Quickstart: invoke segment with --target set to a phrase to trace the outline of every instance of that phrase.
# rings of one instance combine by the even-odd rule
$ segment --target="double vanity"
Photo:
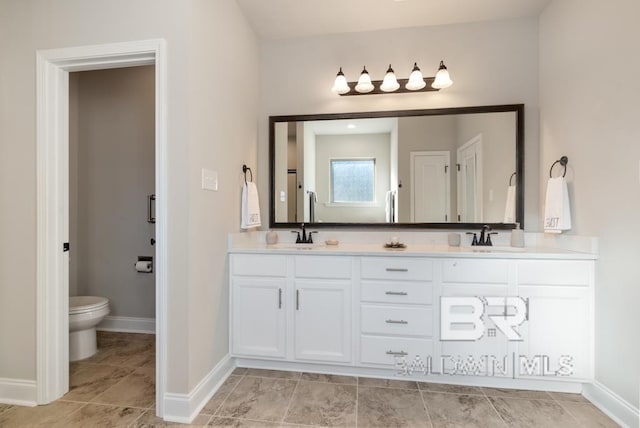
[[[512,248],[498,242],[495,247],[448,247],[445,233],[405,234],[412,241],[405,250],[384,249],[383,233],[352,233],[368,239],[348,239],[336,246],[283,243],[266,246],[263,233],[241,234],[230,237],[230,349],[239,366],[394,378],[401,375],[436,382],[579,392],[582,383],[593,379],[593,303],[595,254],[540,246]]]

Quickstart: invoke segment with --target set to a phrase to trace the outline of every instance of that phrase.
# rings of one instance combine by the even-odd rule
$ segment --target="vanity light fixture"
[[[355,87],[356,91],[363,94],[373,91],[374,87],[371,80],[370,75],[364,66],[356,86]]]
[[[424,77],[416,63],[414,61],[414,66],[408,79],[397,79],[390,63],[383,80],[372,81],[366,67],[364,67],[357,82],[347,82],[341,67],[336,77],[332,91],[342,96],[375,94],[438,91],[442,89],[450,87],[453,83],[444,62],[440,61],[438,71],[435,77]],[[355,91],[350,90],[353,86]]]
[[[342,95],[350,91],[351,89],[348,84],[343,72],[341,68],[340,68],[338,73],[337,73],[333,88],[332,87],[332,92]]]
[[[393,92],[397,90],[400,86],[394,73],[394,71],[389,63],[389,67],[385,75],[382,83],[379,89],[384,92]]]
[[[439,69],[436,74],[434,82],[432,83],[432,87],[438,89],[444,89],[449,87],[453,84],[446,66],[444,65],[443,61],[440,61]]]

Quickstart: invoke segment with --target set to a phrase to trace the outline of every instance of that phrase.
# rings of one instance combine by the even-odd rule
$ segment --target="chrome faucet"
[[[480,239],[477,238],[477,234],[474,232],[467,232],[468,235],[473,235],[471,246],[492,246],[491,235],[497,234],[497,232],[489,232],[492,230],[490,226],[484,224],[481,229],[480,235]]]
[[[290,231],[293,233],[297,233],[296,243],[308,244],[312,244],[313,243],[312,234],[318,232],[314,231],[310,231],[307,233],[304,222],[303,224],[302,222],[301,227],[302,234],[298,231]]]

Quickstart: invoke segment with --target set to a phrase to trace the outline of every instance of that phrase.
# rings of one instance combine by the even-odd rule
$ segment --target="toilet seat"
[[[104,297],[94,296],[74,296],[69,299],[69,315],[80,314],[95,311],[107,307],[109,303],[108,299]]]

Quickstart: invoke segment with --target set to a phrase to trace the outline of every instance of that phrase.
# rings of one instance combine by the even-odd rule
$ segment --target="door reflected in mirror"
[[[271,226],[304,223],[338,225],[362,224],[400,226],[417,224],[440,227],[481,223],[512,225],[516,221],[522,222],[524,192],[519,179],[510,180],[514,172],[519,178],[524,161],[522,135],[523,105],[372,113],[372,117],[365,117],[367,113],[332,115],[271,117]],[[510,191],[518,197],[508,197],[510,185],[519,187]]]

